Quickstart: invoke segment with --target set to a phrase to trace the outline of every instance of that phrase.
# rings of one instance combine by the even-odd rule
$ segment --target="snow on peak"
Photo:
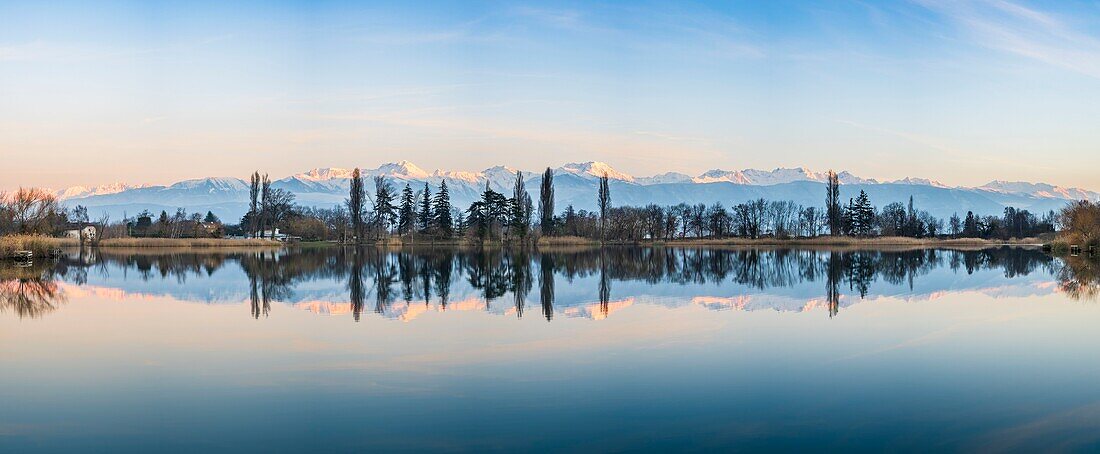
[[[668,172],[666,173],[649,177],[638,177],[634,180],[639,184],[643,185],[664,184],[687,183],[692,183],[692,177],[683,173],[673,172]]]
[[[425,179],[431,176],[431,174],[407,160],[403,160],[398,162],[383,164],[369,173],[373,175],[381,175],[404,179]]]
[[[949,188],[949,186],[941,182],[924,178],[907,177],[905,178],[887,182],[893,184],[917,185],[944,188]]]
[[[226,191],[247,190],[249,186],[245,181],[237,178],[229,177],[206,177],[208,178],[191,179],[178,182],[168,187],[171,189],[182,189],[186,190],[195,189],[206,189],[210,192],[221,191]]]
[[[634,177],[616,170],[604,162],[591,161],[582,163],[572,163],[566,164],[558,169],[560,171],[584,177],[593,177],[598,178],[607,175],[609,179],[631,182],[635,181]]]
[[[702,183],[729,182],[736,184],[751,184],[747,177],[740,171],[729,171],[718,169],[713,169],[702,174],[692,179],[694,183]]]
[[[132,185],[120,182],[102,185],[93,187],[77,186],[70,187],[54,192],[59,200],[66,200],[93,196],[114,194],[133,189],[138,189],[148,187],[146,184]]]
[[[873,178],[864,178],[856,176],[851,173],[847,171],[842,171],[837,174],[838,180],[841,184],[879,184],[880,182]],[[825,181],[824,179],[820,181]]]
[[[298,174],[293,177],[303,180],[312,181],[326,181],[336,179],[350,179],[354,170],[350,169],[340,168],[316,168],[310,170],[307,172]]]
[[[461,181],[468,183],[476,183],[481,179],[481,174],[475,172],[461,171],[452,171],[436,170],[432,175],[433,178],[438,179],[445,179]]]
[[[746,169],[739,171],[729,171],[718,169],[708,171],[693,179],[697,183],[729,182],[734,184],[755,185],[770,185],[788,183],[798,181],[813,181],[822,182],[827,178],[826,174],[812,171],[801,167],[796,168],[778,168],[771,170]]]
[[[1014,182],[1010,181],[994,180],[982,186],[977,187],[976,189],[1009,194],[1024,194],[1042,198],[1058,198],[1074,200],[1090,200],[1095,201],[1100,200],[1100,193],[1079,188],[1069,188],[1043,183],[1035,183],[1016,181]]]

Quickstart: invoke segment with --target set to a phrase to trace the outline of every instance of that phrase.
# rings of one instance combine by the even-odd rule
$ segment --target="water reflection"
[[[35,266],[0,266],[0,312],[12,313],[21,319],[26,318],[38,318],[54,311],[66,301],[66,296],[54,278],[53,269],[40,264]],[[80,280],[78,275],[84,273],[73,273],[74,280]]]
[[[1096,300],[1100,293],[1100,261],[1081,257],[1066,257],[1064,266],[1058,271],[1058,282],[1061,290],[1072,298],[1079,300]]]
[[[1,307],[22,317],[36,317],[55,310],[65,297],[57,282],[113,288],[129,292],[169,295],[183,300],[211,302],[248,302],[253,319],[269,317],[274,302],[290,304],[318,312],[348,313],[358,322],[368,304],[381,316],[408,319],[424,311],[453,309],[452,293],[458,290],[460,310],[475,309],[524,317],[535,282],[538,286],[537,302],[547,322],[559,315],[605,318],[614,310],[640,300],[661,304],[700,304],[710,308],[797,310],[824,305],[830,318],[838,315],[844,307],[877,296],[933,295],[944,291],[1039,291],[1043,283],[1055,282],[1058,290],[1076,299],[1096,299],[1099,279],[1096,262],[1081,258],[1055,259],[1034,249],[1004,247],[970,251],[938,250],[712,249],[650,248],[631,247],[553,251],[437,248],[410,250],[335,247],[292,250],[197,253],[103,253],[65,256],[58,262],[29,269],[4,268],[0,288]]]

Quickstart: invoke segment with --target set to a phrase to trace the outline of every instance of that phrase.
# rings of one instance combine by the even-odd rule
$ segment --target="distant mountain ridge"
[[[726,170],[714,169],[695,176],[674,172],[640,178],[617,170],[606,163],[593,161],[567,164],[555,169],[556,206],[560,210],[571,204],[580,209],[595,209],[596,181],[605,173],[612,182],[612,198],[615,205],[699,203],[731,205],[752,199],[791,200],[804,205],[821,206],[827,173],[799,167],[793,168]],[[1100,201],[1100,193],[1080,188],[1068,188],[1045,183],[994,181],[978,187],[952,187],[933,180],[913,177],[890,181],[862,177],[843,171],[838,173],[843,197],[854,197],[853,191],[866,190],[877,207],[913,196],[916,204],[940,217],[972,211],[978,214],[999,214],[1007,205],[1039,212],[1061,208],[1067,201],[1085,199]],[[67,188],[54,193],[67,205],[83,204],[94,212],[105,212],[116,219],[143,211],[175,210],[178,206],[191,211],[213,211],[224,219],[235,220],[245,213],[248,200],[248,181],[232,177],[210,177],[182,181],[166,186],[112,184],[92,188],[78,187]],[[434,192],[441,181],[447,181],[455,207],[464,208],[477,198],[487,184],[496,191],[510,193],[515,180],[516,169],[498,165],[478,172],[444,170],[426,171],[407,160],[360,170],[367,180],[379,175],[389,177],[398,189],[408,183],[417,191],[427,182]],[[326,207],[342,203],[347,194],[352,168],[316,168],[273,181],[272,186],[294,192],[299,204]],[[522,171],[527,188],[536,201],[541,172]]]

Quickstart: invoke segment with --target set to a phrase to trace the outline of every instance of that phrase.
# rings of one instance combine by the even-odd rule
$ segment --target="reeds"
[[[35,235],[10,235],[0,237],[0,258],[4,259],[13,257],[16,251],[31,251],[35,257],[48,257],[52,251],[61,247],[78,245],[78,241],[70,238],[57,238]]]

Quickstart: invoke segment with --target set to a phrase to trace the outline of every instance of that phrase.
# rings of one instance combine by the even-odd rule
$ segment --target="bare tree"
[[[24,234],[48,234],[52,233],[54,222],[60,218],[60,207],[55,196],[43,190],[35,188],[20,188],[10,196],[7,205],[14,232]]]
[[[266,173],[262,176],[261,187],[261,195],[262,199],[260,205],[260,223],[261,237],[263,237],[263,232],[268,224],[270,213],[270,181],[268,176]],[[274,228],[272,228],[270,233],[272,238],[274,238]]]
[[[251,236],[255,237],[257,232],[258,218],[258,200],[260,189],[260,176],[258,171],[252,174],[250,184],[250,190],[249,231]]]

